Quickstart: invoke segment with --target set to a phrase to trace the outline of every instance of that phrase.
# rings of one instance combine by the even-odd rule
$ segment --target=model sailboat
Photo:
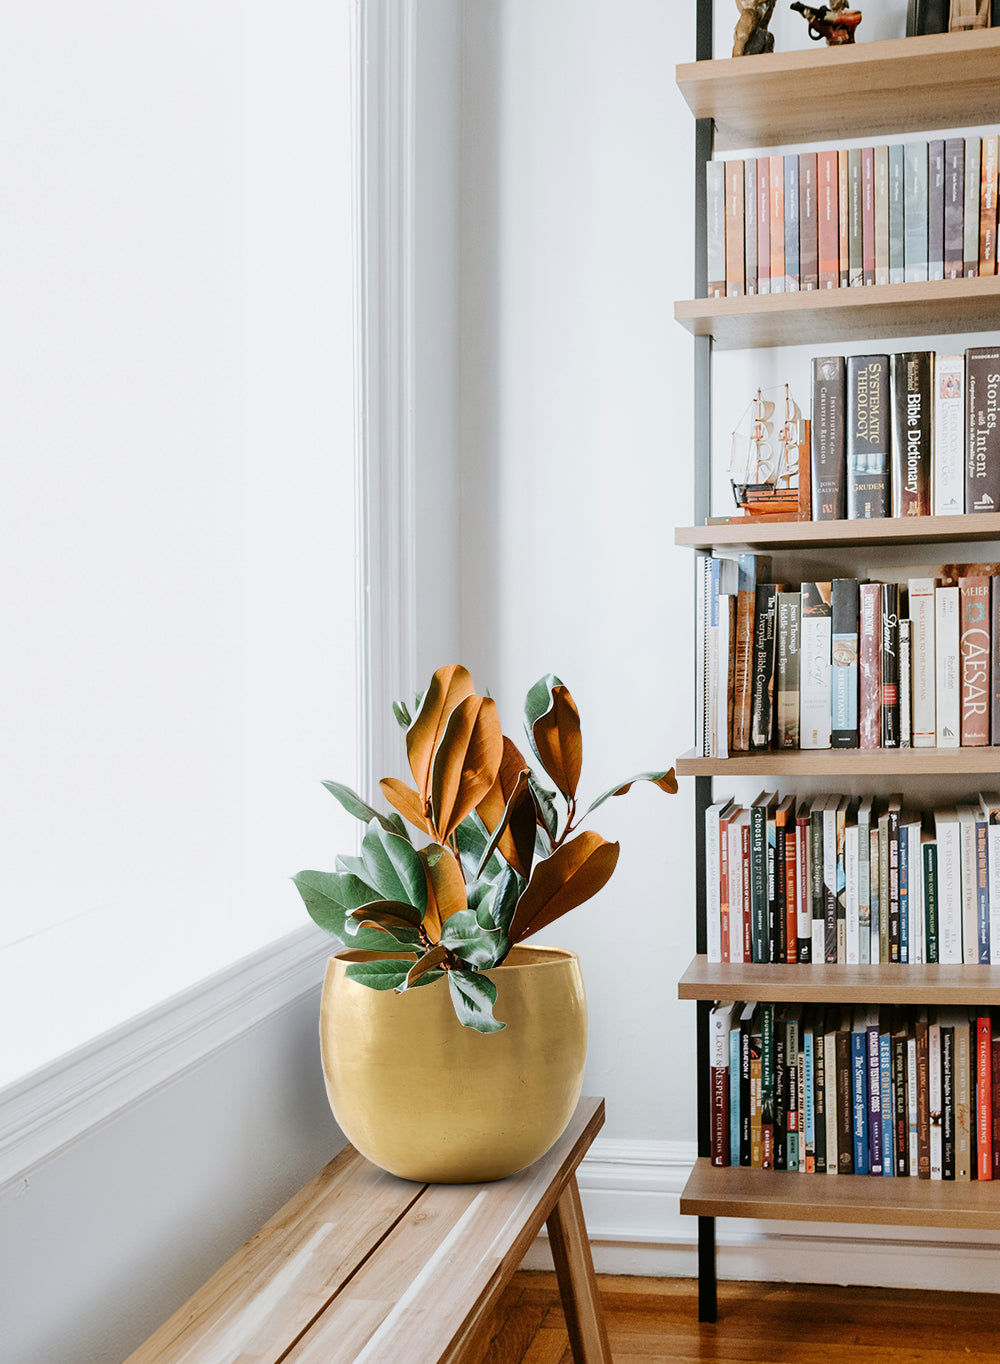
[[[763,396],[763,391],[759,388],[733,433],[729,473],[737,506],[750,515],[766,514],[796,518],[799,510],[799,464],[800,448],[807,439],[806,425],[787,385],[785,385],[784,418],[779,426],[775,420],[776,404]]]

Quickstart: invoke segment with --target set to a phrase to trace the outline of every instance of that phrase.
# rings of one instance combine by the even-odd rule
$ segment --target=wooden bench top
[[[194,1296],[130,1356],[126,1364],[426,1364],[471,1359],[496,1301],[546,1221],[575,1358],[579,1364],[609,1364],[610,1357],[574,1172],[604,1122],[604,1099],[582,1098],[563,1136],[547,1155],[523,1172],[492,1184],[422,1185],[389,1176],[348,1146],[258,1232]]]

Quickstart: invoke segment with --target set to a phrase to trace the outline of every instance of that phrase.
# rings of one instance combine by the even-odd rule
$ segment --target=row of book
[[[702,559],[696,615],[696,748],[701,756],[723,759],[740,752],[795,749],[989,746],[1000,744],[1000,563],[939,564],[873,571],[873,579],[845,578],[794,584],[769,582],[770,558],[748,553],[733,558],[706,556]]]
[[[733,1165],[810,1174],[903,1177],[955,1181],[1000,1179],[1000,1023],[990,1010],[780,1005],[763,1001],[716,1003],[710,1018],[711,1162],[718,1166]]]
[[[1000,965],[1000,793],[980,793],[966,802],[924,810],[905,807],[901,796],[854,798],[836,793],[804,798],[765,791],[747,805],[729,796],[713,801],[705,810],[704,878],[707,916],[707,957],[710,962],[862,965],[882,963]]]
[[[997,195],[1000,136],[993,134],[707,162],[707,276],[709,297],[827,289],[996,274]]]
[[[990,512],[1000,509],[1000,347],[969,347],[963,354],[938,354],[931,351],[816,357],[812,363],[810,442],[811,520],[826,520]]]

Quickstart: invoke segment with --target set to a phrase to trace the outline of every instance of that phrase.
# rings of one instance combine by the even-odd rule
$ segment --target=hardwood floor
[[[777,1284],[719,1283],[719,1320],[712,1325],[698,1324],[695,1280],[598,1276],[614,1364],[671,1364],[688,1361],[710,1361],[714,1364],[867,1364],[877,1357],[879,1364],[967,1364],[977,1360],[1000,1364],[1000,1297],[981,1294]],[[518,1272],[498,1306],[492,1328],[492,1340],[474,1364],[573,1364],[554,1273]]]

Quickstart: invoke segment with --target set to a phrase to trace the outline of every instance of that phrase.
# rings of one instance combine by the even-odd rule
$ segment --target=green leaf
[[[650,782],[668,793],[676,793],[678,788],[673,768],[666,770],[642,773],[630,778],[627,782],[619,784],[603,793],[588,808],[583,817],[584,819],[594,810],[610,798],[626,794],[634,783],[642,781]]]
[[[412,722],[412,718],[408,709],[403,702],[397,701],[393,701],[392,706],[393,714],[399,726],[404,730],[408,729]]]
[[[477,968],[491,967],[498,958],[506,952],[507,946],[506,935],[496,928],[485,928],[480,924],[474,911],[468,908],[451,916],[444,925],[441,938],[441,945],[451,950],[464,961]]]
[[[420,933],[420,913],[414,907],[397,902],[379,901],[354,910],[348,918],[345,926],[346,932],[354,941],[363,928],[378,931],[382,939],[377,950],[388,952],[394,950],[419,951],[421,946]]]
[[[552,691],[554,687],[564,685],[555,674],[548,674],[536,682],[528,691],[524,707],[524,723],[531,748],[543,769],[545,764],[537,749],[533,733],[533,727],[536,721],[551,710],[553,704]]]
[[[461,864],[466,877],[469,882],[475,881],[480,871],[479,865],[484,851],[489,841],[489,835],[478,813],[471,812],[459,825],[455,832]],[[481,874],[491,881],[499,877],[506,865],[498,854],[494,854],[483,868]]]
[[[395,960],[375,960],[350,964],[346,969],[345,976],[369,988],[384,991],[398,989],[406,979],[411,963]]]
[[[358,939],[364,938],[364,950],[386,952],[415,952],[421,950],[420,933],[416,930],[400,927],[389,927],[379,924],[376,918],[359,921],[349,919],[346,928],[346,937],[352,946],[358,946]]]
[[[343,942],[349,939],[352,946],[365,950],[386,951],[386,936],[378,930],[348,927],[349,916],[358,908],[372,901],[373,889],[350,872],[323,872],[306,870],[298,873],[293,879],[311,917],[318,926]]]
[[[365,877],[374,888],[378,898],[410,904],[416,907],[422,915],[426,908],[427,898],[426,874],[419,855],[407,839],[387,831],[373,821],[362,842],[362,848]]]
[[[346,811],[367,825],[374,819],[387,831],[401,834],[408,838],[406,827],[401,818],[397,814],[384,815],[377,811],[347,786],[333,781],[323,781],[323,785],[338,801]]]
[[[555,793],[541,786],[533,775],[529,781],[544,822],[544,828],[553,842],[557,836],[559,818],[555,803]]]
[[[495,984],[487,977],[477,972],[458,970],[453,970],[448,973],[449,990],[456,1015],[460,1023],[482,1033],[490,1033],[502,1030],[507,1025],[492,1016],[497,992]]]

